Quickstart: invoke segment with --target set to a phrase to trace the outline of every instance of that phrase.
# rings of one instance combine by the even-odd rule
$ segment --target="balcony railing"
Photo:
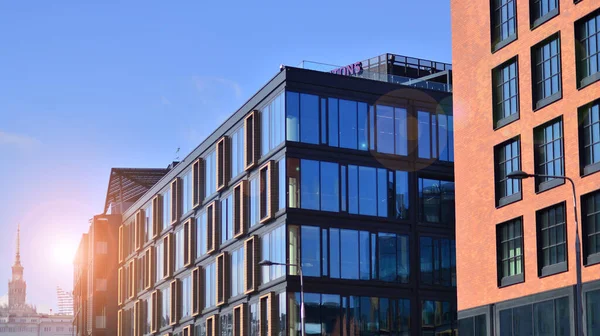
[[[452,92],[452,87],[448,84],[437,82],[420,79],[416,79],[402,76],[392,75],[384,73],[363,70],[358,73],[346,75],[348,76],[392,83],[419,88],[427,89],[445,92]],[[323,72],[330,72],[341,67],[333,65],[308,61],[302,61],[297,67],[299,68]]]

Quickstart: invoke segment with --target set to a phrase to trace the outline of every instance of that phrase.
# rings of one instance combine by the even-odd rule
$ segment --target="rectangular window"
[[[455,245],[454,240],[426,237],[420,237],[420,266],[421,282],[429,285],[452,286],[456,286],[456,268]]]
[[[151,207],[152,211],[152,216],[151,216],[153,224],[153,234],[152,238],[156,237],[163,229],[162,216],[162,199],[163,195],[159,194],[152,199],[152,203]]]
[[[519,118],[519,98],[518,75],[518,61],[516,57],[493,69],[493,85],[494,119],[495,127],[501,127]]]
[[[425,159],[437,159],[441,161],[454,161],[453,126],[453,116],[442,114],[438,114],[422,111],[418,111],[418,157]]]
[[[192,310],[192,298],[191,294],[192,290],[191,288],[192,284],[191,279],[191,274],[181,279],[181,297],[180,295],[181,302],[180,306],[181,310],[180,318],[185,318],[191,316]]]
[[[455,218],[455,214],[454,210],[455,206],[454,181],[435,180],[423,178],[419,178],[418,184],[419,186],[419,207],[420,220],[424,222],[435,223],[443,223],[447,224],[454,223]]]
[[[248,213],[247,208],[248,198],[247,193],[248,185],[248,181],[243,180],[234,187],[233,196],[233,234],[236,238],[241,236],[245,234],[247,230],[247,225]]]
[[[164,263],[164,248],[162,240],[159,240],[156,244],[155,251],[156,249],[156,270],[157,278],[158,280],[163,279],[165,274]]]
[[[196,258],[199,258],[207,253],[208,227],[207,218],[207,212],[203,210],[199,215],[196,220]]]
[[[170,286],[164,288],[160,291],[161,295],[161,307],[160,324],[160,328],[168,326],[170,323],[171,315],[170,317],[171,308],[170,310],[171,297]]]
[[[456,314],[456,308],[450,302],[425,300],[421,302],[422,312],[421,311],[422,327],[421,325],[422,335],[457,335],[456,324],[454,318]],[[531,334],[522,334],[526,336]]]
[[[204,280],[205,289],[204,298],[205,308],[209,308],[216,305],[216,266],[215,261],[205,267],[204,270],[205,279]]]
[[[562,298],[539,302],[507,309],[499,311],[499,335],[505,336],[536,335],[571,335],[570,328],[571,309],[568,296]]]
[[[301,244],[301,264],[304,277],[305,276],[313,276],[317,277],[321,276],[321,243],[320,228],[311,226],[301,226],[300,232]],[[349,241],[347,245],[351,245]]]
[[[220,233],[221,239],[221,244],[222,244],[229,240],[233,238],[234,233],[233,220],[233,194],[230,194],[221,200],[221,229]]]
[[[150,203],[143,211],[144,217],[145,215],[144,226],[144,234],[145,232],[144,242],[148,242],[150,240],[154,237],[154,233],[153,228],[154,228],[152,214],[153,214],[152,207],[152,202],[150,202]]]
[[[221,190],[226,187],[228,182],[229,182],[231,170],[231,161],[230,144],[230,140],[228,136],[224,136],[217,142],[216,149],[216,175],[217,191]]]
[[[214,150],[208,154],[204,159],[204,170],[205,174],[204,178],[205,186],[205,194],[204,192],[205,197],[209,197],[216,192],[216,151]]]
[[[240,295],[244,293],[244,248],[240,247],[231,253],[231,296],[234,297]]]
[[[581,88],[588,85],[600,79],[600,9],[575,22],[576,56],[578,86]]]
[[[207,240],[207,253],[211,253],[217,250],[218,246],[217,247],[218,241],[217,239],[218,235],[218,222],[217,201],[213,201],[213,202],[209,204],[206,208],[207,220],[207,231],[206,236]]]
[[[564,173],[564,159],[563,144],[562,117],[560,117],[534,129],[535,153],[535,158],[536,174],[562,176]],[[538,192],[546,190],[560,184],[564,183],[564,179],[558,179],[545,177],[536,177],[536,187]]]
[[[561,98],[562,97],[561,84],[560,36],[557,34],[532,47],[531,51],[532,63],[533,67],[532,71],[533,93],[533,109],[535,110],[543,107]]]
[[[162,226],[160,231],[162,232],[164,230],[170,225],[171,221],[171,193],[170,189],[167,189],[162,195],[162,220],[161,222]]]
[[[258,111],[254,110],[245,118],[244,123],[245,150],[244,151],[244,168],[249,169],[253,167],[257,162],[260,157],[260,143],[259,120]]]
[[[243,336],[248,335],[249,328],[246,324],[248,319],[247,304],[244,303],[234,307],[233,314],[233,333],[228,336]]]
[[[228,312],[230,313],[222,313],[220,316],[221,323],[220,324],[220,331],[222,336],[232,336],[233,334],[233,312]]]
[[[542,276],[553,274],[567,270],[566,228],[565,217],[565,202],[540,210],[536,212],[537,222],[537,243],[539,275]]]
[[[277,161],[278,183],[277,181],[278,189],[278,210],[285,209],[286,207],[286,197],[287,199],[286,190],[286,185],[285,181],[286,177],[286,161],[285,157]]]
[[[368,108],[366,103],[334,98],[322,98],[321,111],[321,120],[322,142],[323,143],[333,147],[338,147],[351,149],[368,150],[367,108]]]
[[[287,92],[286,116],[287,132],[287,141],[296,141],[313,144],[319,144],[319,97],[315,95],[294,93],[295,92]]]
[[[217,305],[221,305],[225,304],[228,298],[228,294],[230,289],[228,285],[229,281],[229,272],[228,265],[229,261],[227,252],[223,252],[216,257],[216,292],[216,301]]]
[[[259,324],[260,336],[265,336],[274,335],[275,328],[273,328],[272,317],[273,308],[272,307],[274,294],[270,293],[259,298]]]
[[[202,294],[200,291],[201,286],[200,275],[201,270],[198,266],[192,270],[190,281],[191,281],[190,288],[190,312],[193,317],[199,314],[201,309],[201,302]]]
[[[582,197],[582,213],[583,243],[584,261],[586,265],[594,264],[600,262],[600,192],[596,192],[589,194]]]
[[[185,233],[183,227],[181,229],[175,232],[174,250],[175,252],[175,270],[178,270],[184,267],[184,263],[185,247],[186,243],[185,242]]]
[[[378,279],[387,282],[408,283],[410,278],[409,240],[407,236],[390,233],[378,233],[377,241],[378,249],[378,260],[379,266]],[[361,249],[364,242],[368,244],[368,239],[365,241],[361,240]],[[366,262],[368,265],[368,258]]]
[[[487,326],[487,319],[485,314],[477,315],[477,316],[460,319],[458,322],[458,334],[462,336],[462,335],[471,336],[484,336],[488,335]]]
[[[261,240],[261,247],[262,258],[259,260],[268,260],[277,263],[286,263],[286,252],[285,226],[281,226],[264,235]],[[274,265],[269,267],[262,267],[262,283],[264,284],[279,278],[285,274],[285,266],[278,265]]]
[[[272,161],[270,161],[261,167],[259,171],[260,193],[259,213],[260,217],[260,222],[263,223],[273,218],[274,214],[274,209],[277,205],[276,198],[277,194],[274,194],[273,186],[276,185],[277,179],[274,179],[275,175],[273,170],[274,166]]]
[[[303,209],[330,211],[339,212],[339,167],[337,163],[322,162],[310,160],[300,160],[300,203]]]
[[[203,160],[199,157],[192,165],[191,188],[191,193],[190,197],[192,202],[192,208],[198,207],[203,201],[203,192],[204,192],[203,188],[204,180],[203,182],[204,176],[204,164]]]
[[[261,153],[263,156],[279,145],[284,141],[285,127],[285,93],[282,92],[267,104],[261,111]]]
[[[531,0],[530,5],[530,15],[531,27],[536,27],[547,21],[558,14],[559,10],[558,5],[559,7],[558,0]]]
[[[254,291],[258,288],[258,278],[260,270],[258,264],[259,259],[258,248],[258,241],[257,237],[251,237],[245,241],[244,246],[245,255],[244,270],[244,293],[246,294],[250,293]]]
[[[259,211],[260,211],[259,207],[260,203],[260,192],[259,177],[255,176],[249,180],[249,189],[250,187],[249,196],[249,209],[250,223],[250,227],[254,226],[260,222]]]
[[[491,0],[492,10],[492,16],[491,20],[492,30],[492,50],[494,51],[499,49],[511,42],[517,39],[516,9],[516,0]]]
[[[522,219],[519,218],[497,225],[496,231],[497,239],[498,278],[498,287],[506,286],[524,281],[523,241]]]
[[[588,291],[590,292],[585,293],[586,297],[586,308],[587,331],[587,335],[600,335],[600,290]]]
[[[182,213],[185,214],[192,210],[193,204],[193,183],[192,170],[187,171],[181,179],[182,191],[182,209],[183,207]]]
[[[171,183],[171,219],[170,223],[173,225],[179,220],[182,213],[182,205],[181,201],[182,197],[181,191],[182,181],[178,176]]]
[[[241,127],[231,135],[231,177],[235,177],[244,171],[245,164],[244,161],[244,129],[245,128]]]
[[[520,170],[521,161],[520,148],[520,137],[516,137],[506,142],[496,146],[494,150],[495,154],[495,173],[496,195],[496,202],[497,206],[502,206],[521,199],[521,181],[517,179],[511,179],[507,177],[508,174],[514,171]]]
[[[580,159],[582,171],[583,174],[588,174],[600,170],[600,99],[594,102],[579,108],[579,125]]]
[[[377,105],[376,107],[377,147],[377,152],[390,154],[407,155],[408,151],[407,128],[407,110],[403,108],[396,108],[391,106]]]

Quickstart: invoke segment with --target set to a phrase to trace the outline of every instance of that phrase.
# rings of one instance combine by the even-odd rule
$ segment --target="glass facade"
[[[456,286],[456,267],[455,244],[454,240],[425,237],[420,237],[420,281],[425,284],[447,286]]]
[[[182,210],[183,214],[185,214],[192,210],[193,204],[193,194],[192,196],[193,184],[192,172],[191,170],[185,173],[181,179],[182,191]]]
[[[235,177],[244,171],[245,166],[244,157],[244,128],[242,127],[236,131],[232,134],[231,139],[231,177]]]
[[[261,112],[261,154],[264,156],[283,142],[285,138],[285,94],[281,93],[266,105]]]
[[[570,326],[570,316],[569,299],[566,297],[558,299],[545,301],[504,310],[499,311],[499,323],[500,335],[505,336],[536,335],[546,335],[567,336],[571,335]]]
[[[235,250],[231,253],[231,296],[234,297],[240,295],[244,293],[244,248],[242,247]]]
[[[421,311],[422,320],[422,335],[426,336],[433,335],[455,335],[457,327],[455,313],[455,309],[450,302],[445,301],[425,300],[421,302],[422,312]]]
[[[216,151],[213,151],[207,155],[204,159],[205,180],[205,196],[208,197],[216,192]]]
[[[183,319],[191,315],[191,287],[192,283],[190,274],[181,279],[181,293],[179,299],[181,303],[180,304],[181,309],[180,318]]]
[[[221,213],[220,219],[221,221],[221,229],[220,231],[221,243],[224,243],[229,240],[233,238],[234,232],[233,215],[234,217],[233,210],[233,194],[230,194],[224,198],[221,202],[221,207],[220,205]]]
[[[167,228],[170,227],[171,219],[171,192],[172,191],[168,190],[162,194],[162,223],[161,232]]]
[[[454,182],[450,181],[426,179],[427,178],[419,178],[418,184],[419,188],[419,199],[420,205],[419,212],[421,222],[454,224],[455,216],[455,203]]]
[[[442,114],[436,114],[424,111],[418,111],[418,157],[425,159],[437,159],[441,161],[454,161],[454,143],[453,116]]]
[[[281,226],[264,235],[261,239],[261,250],[262,256],[261,260],[267,260],[278,263],[286,263],[285,234],[285,226]],[[262,283],[264,284],[281,277],[285,274],[285,266],[275,265],[270,267],[262,267]]]
[[[216,265],[214,262],[204,267],[204,307],[208,308],[212,307],[216,305]]]
[[[160,327],[165,327],[169,325],[170,321],[170,308],[171,296],[170,287],[166,287],[161,290],[161,299],[160,322]]]
[[[185,233],[183,228],[175,232],[175,242],[173,250],[174,250],[175,258],[175,270],[179,270],[179,269],[183,268],[184,264],[185,244]]]
[[[196,219],[196,228],[195,232],[196,236],[196,257],[198,258],[206,254],[207,250],[208,229],[207,226],[207,215],[206,211],[202,211]]]

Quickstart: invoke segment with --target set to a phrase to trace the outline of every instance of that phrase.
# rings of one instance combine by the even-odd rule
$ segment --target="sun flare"
[[[58,264],[71,264],[74,258],[76,247],[72,246],[72,245],[65,241],[57,241],[52,243],[51,250],[52,260]]]

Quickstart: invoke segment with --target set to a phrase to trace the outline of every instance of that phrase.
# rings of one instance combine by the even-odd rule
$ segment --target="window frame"
[[[532,110],[535,112],[553,103],[562,99],[563,95],[563,72],[562,57],[561,32],[559,31],[554,33],[532,46],[530,51],[531,61],[531,69],[532,101]],[[538,60],[536,56],[537,51],[544,47],[544,46],[553,42],[554,39],[557,43],[557,59],[558,70],[557,74],[558,78],[558,91],[546,97],[542,98],[538,97],[538,85],[549,79],[551,82],[553,75],[552,73],[549,78],[543,78],[539,84],[538,82],[538,74],[536,70],[538,63],[543,65],[546,61],[551,63],[551,59],[555,56],[550,55],[549,60]]]
[[[581,43],[582,38],[582,30],[581,26],[587,24],[591,19],[600,20],[600,9],[597,9],[574,22],[574,27],[576,54],[576,63],[577,85],[578,91],[600,80],[600,46],[596,44],[597,51],[596,55],[597,59],[597,71],[594,73],[583,77],[582,70],[581,61],[585,47],[583,47],[584,43]],[[595,34],[600,38],[600,29],[596,28],[597,30]],[[588,39],[590,38],[589,34],[584,39]]]
[[[519,56],[517,55],[500,64],[493,69],[492,70],[492,93],[494,130],[498,129],[520,119],[520,96],[519,73]],[[515,79],[516,95],[515,93],[516,101],[516,112],[507,117],[499,118],[498,115],[498,94],[497,90],[502,88],[502,86],[508,82],[502,82],[502,85],[498,85],[498,80],[501,76],[501,71],[510,66],[514,63],[515,69]],[[509,79],[509,88],[510,86],[510,81],[514,79]],[[508,101],[503,98],[503,102]]]
[[[542,1],[546,0],[529,0],[529,6],[530,14],[529,12],[530,20],[530,26],[532,31],[546,22],[559,15],[560,11],[560,0],[549,0],[552,1],[556,1],[556,8],[537,18],[534,17],[535,10],[534,7],[535,6]]]
[[[588,237],[590,236],[590,230],[588,230],[587,219],[590,215],[588,214],[589,208],[588,210],[587,202],[590,197],[600,197],[600,190],[596,190],[589,193],[585,194],[580,197],[581,204],[582,224],[582,232],[583,262],[584,266],[589,266],[597,264],[600,264],[600,250],[594,253],[590,254],[589,249]],[[592,213],[596,216],[600,216],[600,207]],[[592,233],[600,239],[600,231]]]
[[[580,174],[583,176],[589,175],[594,173],[600,171],[600,156],[597,162],[585,165],[586,159],[586,152],[588,148],[585,147],[585,128],[587,127],[591,128],[590,135],[593,134],[593,126],[596,125],[600,127],[600,99],[597,99],[578,108],[578,128],[580,161]],[[593,117],[590,115],[593,111],[593,107],[597,107],[598,113],[599,121],[595,122],[593,121]],[[588,119],[592,121],[589,125],[585,125]],[[589,147],[593,148],[594,142],[590,142]],[[600,143],[600,140],[595,144]]]
[[[541,209],[536,211],[536,237],[537,235],[536,245],[538,265],[538,275],[540,278],[568,271],[568,241],[567,224],[568,226],[566,210],[567,211],[566,201],[564,201]],[[561,225],[565,242],[561,243],[565,245],[565,260],[563,261],[548,265],[544,265],[543,256],[544,249],[543,230],[544,230],[541,226],[541,218],[546,211],[555,210],[560,207],[562,207],[564,223],[552,223],[548,222],[548,227],[545,229],[556,228]],[[553,245],[558,247],[558,244]]]
[[[498,172],[499,174],[499,166],[500,164],[498,160],[499,150],[504,150],[507,144],[511,144],[515,141],[517,141],[519,168],[511,170],[513,171],[521,169],[522,165],[521,158],[522,160],[522,152],[520,135],[519,135],[494,146],[494,180],[495,198],[496,208],[502,207],[518,201],[522,200],[522,181],[518,180],[517,182],[519,186],[519,191],[510,195],[504,196],[499,196],[499,188],[498,186],[500,182]],[[509,178],[504,175],[502,184],[506,182]],[[511,160],[513,160],[515,156],[511,156]],[[503,163],[507,162],[506,157]]]
[[[564,128],[564,123],[563,116],[561,115],[540,125],[535,127],[533,130],[534,138],[533,150],[534,156],[534,170],[536,174],[547,174],[544,172],[539,171],[541,164],[539,161],[539,148],[549,145],[545,138],[545,130],[548,126],[552,126],[557,123],[559,123],[560,136],[556,139],[553,138],[550,143],[558,141],[560,142],[561,156],[558,158],[554,155],[551,161],[552,165],[555,161],[560,159],[562,174],[563,176],[565,172]],[[561,185],[565,184],[565,179],[554,178],[541,182],[539,177],[535,177],[535,184],[536,192],[540,193]],[[541,132],[544,138],[543,142],[540,142],[539,137],[539,132]],[[546,175],[561,175],[555,172],[555,173]],[[552,135],[555,136],[554,132],[554,126]],[[544,163],[548,165],[548,160]],[[553,147],[553,149],[553,155],[555,152]],[[547,154],[547,151],[543,152]],[[543,159],[547,160],[547,158]]]
[[[490,0],[490,30],[491,52],[494,53],[508,45],[514,41],[518,39],[518,16],[517,11],[516,0],[509,0],[513,5],[514,14],[513,18],[514,22],[514,34],[508,36],[507,38],[500,40],[500,38],[496,32],[496,27],[497,23],[494,19],[497,11],[496,6],[496,1],[500,0]]]
[[[498,287],[501,288],[524,282],[525,280],[525,263],[523,223],[523,217],[517,217],[510,220],[500,223],[496,225],[496,260]],[[502,243],[505,241],[514,240],[516,239],[520,239],[521,247],[520,261],[521,267],[521,273],[510,276],[503,275],[502,258]],[[515,221],[517,221],[520,229],[520,237],[513,237],[506,239],[501,236],[501,229],[506,225],[516,224]],[[511,258],[516,260],[516,257]]]

